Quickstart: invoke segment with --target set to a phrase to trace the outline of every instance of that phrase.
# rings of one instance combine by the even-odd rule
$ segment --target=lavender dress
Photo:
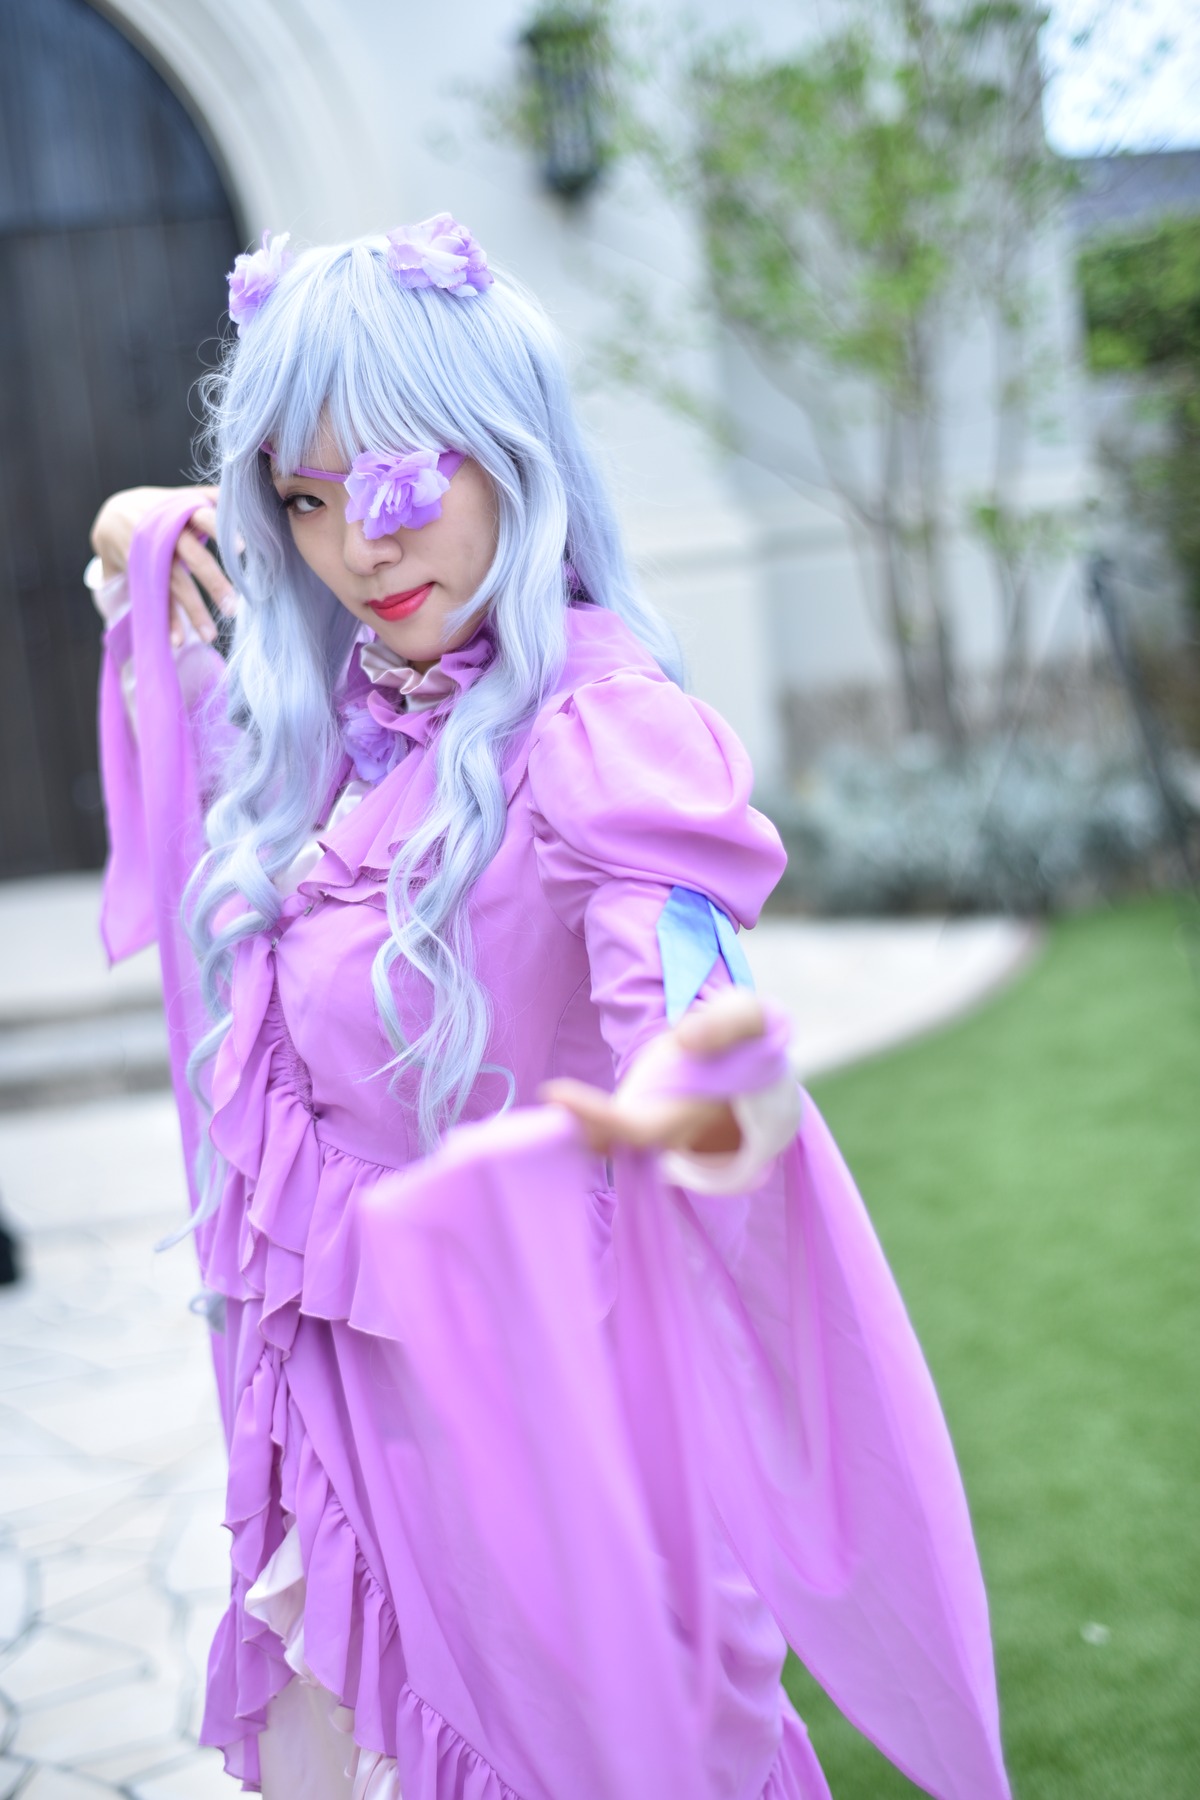
[[[269,1704],[293,1678],[284,1638],[246,1598],[286,1540],[299,1565],[304,1665],[345,1711],[356,1742],[409,1800],[815,1800],[828,1792],[803,1729],[779,1688],[785,1634],[855,1723],[940,1800],[1006,1800],[986,1606],[959,1477],[932,1385],[858,1196],[810,1101],[795,1140],[754,1194],[709,1200],[668,1183],[653,1158],[619,1157],[613,1186],[560,1115],[534,1105],[539,1082],[566,1073],[606,1086],[665,1024],[662,917],[674,895],[700,896],[741,927],[752,925],[784,862],[775,830],[748,805],[752,770],[721,718],[665,680],[616,617],[586,604],[571,610],[564,675],[505,766],[508,828],[470,899],[472,933],[494,1023],[486,1061],[512,1072],[518,1110],[499,1118],[504,1079],[481,1075],[463,1126],[433,1158],[419,1156],[409,1083],[389,1094],[369,969],[387,930],[383,891],[393,852],[429,807],[438,719],[488,667],[486,634],[441,661],[452,691],[430,711],[393,715],[408,752],[331,831],[275,927],[240,947],[233,976],[233,1023],[212,1073],[212,1138],[228,1169],[219,1211],[197,1234],[205,1284],[224,1299],[224,1330],[213,1339],[230,1449],[231,1604],[213,1646],[203,1737],[252,1788]],[[202,682],[185,705],[165,642],[165,576],[185,509],[176,502],[147,522],[131,555],[132,618],[104,676],[101,725],[112,840],[104,926],[114,955],[159,935],[178,1062],[201,1020],[177,922],[179,884],[194,854],[217,713]],[[779,1034],[736,1067],[688,1074],[734,1093],[779,1078]],[[118,663],[131,652],[137,668],[140,733],[133,739],[120,702]],[[428,1000],[420,979],[401,973],[395,991],[407,1030],[419,1030]],[[179,1083],[185,1146],[203,1129]],[[702,991],[728,980],[718,938]]]

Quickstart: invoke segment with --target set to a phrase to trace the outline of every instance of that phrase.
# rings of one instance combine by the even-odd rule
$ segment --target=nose
[[[403,556],[402,546],[395,535],[388,534],[375,538],[365,537],[362,520],[346,520],[344,525],[343,544],[343,559],[348,572],[358,576],[370,576],[379,571],[399,564]]]

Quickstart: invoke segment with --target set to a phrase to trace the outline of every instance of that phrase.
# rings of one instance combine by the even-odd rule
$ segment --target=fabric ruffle
[[[201,1230],[205,1284],[246,1309],[244,1344],[261,1343],[257,1364],[239,1386],[231,1433],[226,1525],[232,1534],[233,1597],[213,1644],[202,1741],[222,1747],[228,1772],[254,1788],[260,1781],[257,1742],[271,1700],[299,1669],[310,1675],[343,1707],[357,1746],[356,1792],[366,1800],[398,1800],[398,1783],[388,1781],[387,1760],[403,1754],[406,1800],[439,1800],[447,1794],[480,1800],[518,1800],[492,1768],[407,1686],[395,1612],[344,1511],[287,1385],[287,1357],[302,1312],[316,1318],[345,1321],[352,1311],[358,1269],[355,1224],[361,1202],[391,1173],[318,1140],[306,1071],[290,1042],[275,993],[269,946],[262,938],[245,947],[239,960],[234,1021],[214,1070],[212,1138],[228,1167],[220,1206]],[[285,1542],[293,1521],[303,1578],[302,1593],[247,1606],[249,1593]],[[321,1254],[304,1257],[310,1235]]]
[[[327,1319],[348,1317],[354,1288],[353,1226],[362,1191],[377,1187],[382,1170],[317,1140],[308,1073],[291,1044],[278,1002],[269,943],[262,936],[243,946],[235,968],[234,1019],[214,1066],[212,1139],[227,1168],[218,1211],[198,1231],[205,1284],[245,1309],[242,1352],[258,1350],[256,1367],[240,1369],[231,1434],[226,1524],[232,1535],[233,1596],[211,1655],[204,1739],[225,1749],[227,1769],[252,1787],[258,1783],[257,1732],[265,1726],[267,1705],[291,1677],[285,1639],[245,1605],[248,1593],[284,1540],[289,1520],[296,1521],[305,1575],[304,1617],[296,1621],[319,1681],[354,1715],[358,1739],[366,1748],[394,1755],[404,1670],[396,1654],[397,1621],[319,1462],[287,1384],[286,1363],[302,1311]],[[305,1248],[315,1232],[322,1251],[306,1261]]]
[[[403,1173],[366,1162],[320,1140],[306,1070],[292,1045],[278,1004],[269,943],[260,938],[242,947],[233,1020],[214,1073],[212,1139],[228,1165],[220,1207],[202,1229],[205,1284],[227,1295],[235,1341],[229,1348],[239,1366],[231,1431],[226,1525],[232,1535],[232,1599],[213,1646],[202,1740],[222,1747],[227,1771],[252,1789],[260,1784],[258,1742],[272,1699],[295,1677],[311,1679],[332,1697],[332,1720],[345,1729],[356,1800],[400,1800],[398,1767],[404,1770],[403,1800],[523,1800],[486,1758],[409,1685],[395,1608],[318,1452],[288,1382],[288,1361],[302,1316],[379,1331],[387,1324],[360,1219]],[[763,1789],[763,1800],[824,1800],[827,1791],[798,1723]]]
[[[306,1580],[299,1528],[294,1524],[248,1595],[247,1610],[270,1627],[283,1643],[285,1660],[295,1679],[318,1686],[328,1709],[329,1733],[346,1734],[346,1772],[351,1781],[351,1800],[403,1800],[396,1759],[351,1743],[355,1714],[335,1701],[307,1660],[305,1641]],[[407,1751],[410,1766],[422,1771],[420,1793],[439,1793],[448,1765],[454,1768],[454,1800],[516,1800],[514,1792],[477,1753],[469,1749],[436,1712],[408,1689],[401,1696],[397,1738]],[[781,1749],[761,1794],[761,1800],[831,1800],[825,1779],[801,1721],[789,1710],[784,1710]]]
[[[284,1353],[291,1347],[300,1311],[328,1320],[348,1318],[355,1279],[354,1222],[361,1193],[377,1186],[385,1170],[317,1139],[309,1076],[287,1033],[275,988],[270,945],[260,936],[242,949],[235,972],[233,1023],[219,1051],[213,1075],[212,1142],[228,1167],[218,1211],[198,1232],[205,1284],[233,1300],[261,1302],[260,1330],[266,1344]],[[320,1243],[320,1255],[306,1260],[305,1251],[311,1235]]]

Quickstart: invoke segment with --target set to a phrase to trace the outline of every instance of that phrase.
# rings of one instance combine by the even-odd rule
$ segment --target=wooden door
[[[105,854],[95,730],[98,621],[80,578],[89,556],[88,528],[102,498],[119,487],[190,480],[198,406],[194,385],[216,358],[225,300],[224,276],[239,245],[233,215],[212,157],[180,101],[136,48],[83,0],[0,0],[0,878],[98,866]]]

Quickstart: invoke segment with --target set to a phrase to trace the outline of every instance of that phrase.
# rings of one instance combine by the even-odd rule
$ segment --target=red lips
[[[368,601],[367,605],[380,618],[387,621],[393,621],[410,616],[417,611],[427,598],[435,584],[431,581],[419,587],[401,593],[388,596],[378,601]]]

